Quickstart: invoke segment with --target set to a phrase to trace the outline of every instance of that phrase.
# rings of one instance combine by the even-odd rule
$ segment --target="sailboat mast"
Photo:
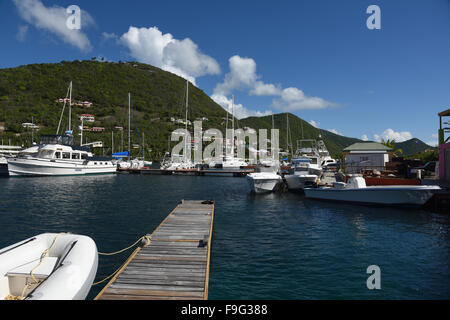
[[[187,79],[186,82],[186,107],[185,124],[185,152],[184,157],[186,161],[187,159],[187,152],[188,152],[187,148],[188,144],[187,139],[187,127],[188,109],[188,100],[189,96],[188,93],[189,83]]]
[[[289,152],[289,124],[288,113],[285,115],[287,115],[287,119],[286,117],[287,122],[286,135],[286,144],[287,142],[286,149],[288,154]]]
[[[69,104],[69,124],[68,131],[71,131],[71,108],[72,102],[71,104],[72,96],[72,80],[70,83],[70,87]]]
[[[131,96],[129,92],[128,97],[129,110],[128,121],[128,148],[129,156],[131,156],[131,137],[130,133],[131,129],[131,117],[130,119],[131,111]]]
[[[231,144],[232,142],[231,149],[231,154],[234,159],[234,132],[235,128],[234,123],[234,95],[232,95],[232,131]]]

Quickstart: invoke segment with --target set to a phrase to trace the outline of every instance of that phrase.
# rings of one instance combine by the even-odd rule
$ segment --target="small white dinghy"
[[[370,204],[387,205],[397,205],[420,206],[426,203],[433,195],[433,194],[441,189],[439,186],[427,185],[402,185],[374,186],[367,186],[363,177],[350,177],[348,184],[341,182],[335,182],[333,187],[307,188],[304,189],[306,197],[316,199]]]
[[[22,241],[0,250],[0,299],[13,300],[83,300],[88,295],[97,272],[98,262],[98,254],[96,244],[91,238],[86,236],[66,233],[55,234],[51,233],[44,233]]]

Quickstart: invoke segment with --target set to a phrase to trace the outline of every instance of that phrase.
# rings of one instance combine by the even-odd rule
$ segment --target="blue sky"
[[[190,79],[201,89],[226,108],[230,107],[231,95],[235,96],[236,111],[239,116],[268,114],[289,111],[317,126],[348,136],[373,140],[383,138],[395,138],[398,142],[415,136],[428,143],[435,143],[438,126],[437,113],[450,107],[450,0],[418,1],[333,0],[327,1],[217,1],[213,0],[181,1],[86,1],[0,0],[0,35],[2,42],[0,53],[0,69],[34,63],[53,62],[102,56],[111,61],[135,60],[152,64]],[[69,30],[65,25],[65,8],[74,4],[80,7],[82,19],[81,30]],[[371,5],[378,5],[381,12],[381,30],[369,30],[365,22],[371,15],[365,11]]]

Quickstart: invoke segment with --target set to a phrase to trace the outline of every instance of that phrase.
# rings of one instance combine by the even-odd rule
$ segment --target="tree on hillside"
[[[396,144],[395,139],[388,139],[384,140],[382,137],[381,141],[381,145],[382,144],[394,150],[395,151],[393,151],[394,156],[400,157],[403,153],[403,150],[400,148],[394,149]]]

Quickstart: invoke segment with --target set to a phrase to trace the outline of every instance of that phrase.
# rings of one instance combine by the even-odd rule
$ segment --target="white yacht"
[[[277,169],[273,167],[265,168],[267,167],[262,167],[257,169],[259,171],[251,173],[246,176],[250,188],[252,192],[257,193],[267,193],[275,191],[276,189],[283,181],[282,177],[277,173]]]
[[[297,141],[297,148],[296,153],[294,158],[307,158],[311,159],[309,166],[309,172],[320,177],[323,171],[321,164],[321,157],[319,153],[317,145],[317,141],[312,139],[303,139]]]
[[[320,158],[320,164],[323,170],[336,170],[338,165],[336,160],[331,157],[329,152],[326,147],[326,146],[321,137],[321,135],[319,135],[319,139],[317,141],[317,151]]]
[[[117,168],[113,163],[111,159],[102,157],[93,157],[93,154],[86,148],[80,147],[73,145],[73,137],[69,135],[50,135],[41,137],[41,144],[39,145],[37,154],[21,155],[16,158],[8,158],[8,170],[10,176],[45,176],[68,175],[103,174],[115,173]]]
[[[332,187],[308,188],[303,189],[307,198],[358,203],[385,205],[400,205],[419,206],[425,204],[435,193],[441,189],[439,186],[427,185],[408,185],[370,186],[366,186],[365,179],[360,176],[354,176],[349,179],[348,183],[340,182],[334,182]]]
[[[225,169],[239,169],[248,165],[243,159],[239,158],[226,156],[224,159],[224,161],[222,163],[222,168]]]
[[[289,190],[297,191],[302,190],[306,187],[314,185],[317,181],[319,177],[315,174],[310,174],[310,167],[312,160],[309,158],[303,157],[305,158],[292,159],[292,165],[293,173],[284,175],[284,178],[287,184]]]

